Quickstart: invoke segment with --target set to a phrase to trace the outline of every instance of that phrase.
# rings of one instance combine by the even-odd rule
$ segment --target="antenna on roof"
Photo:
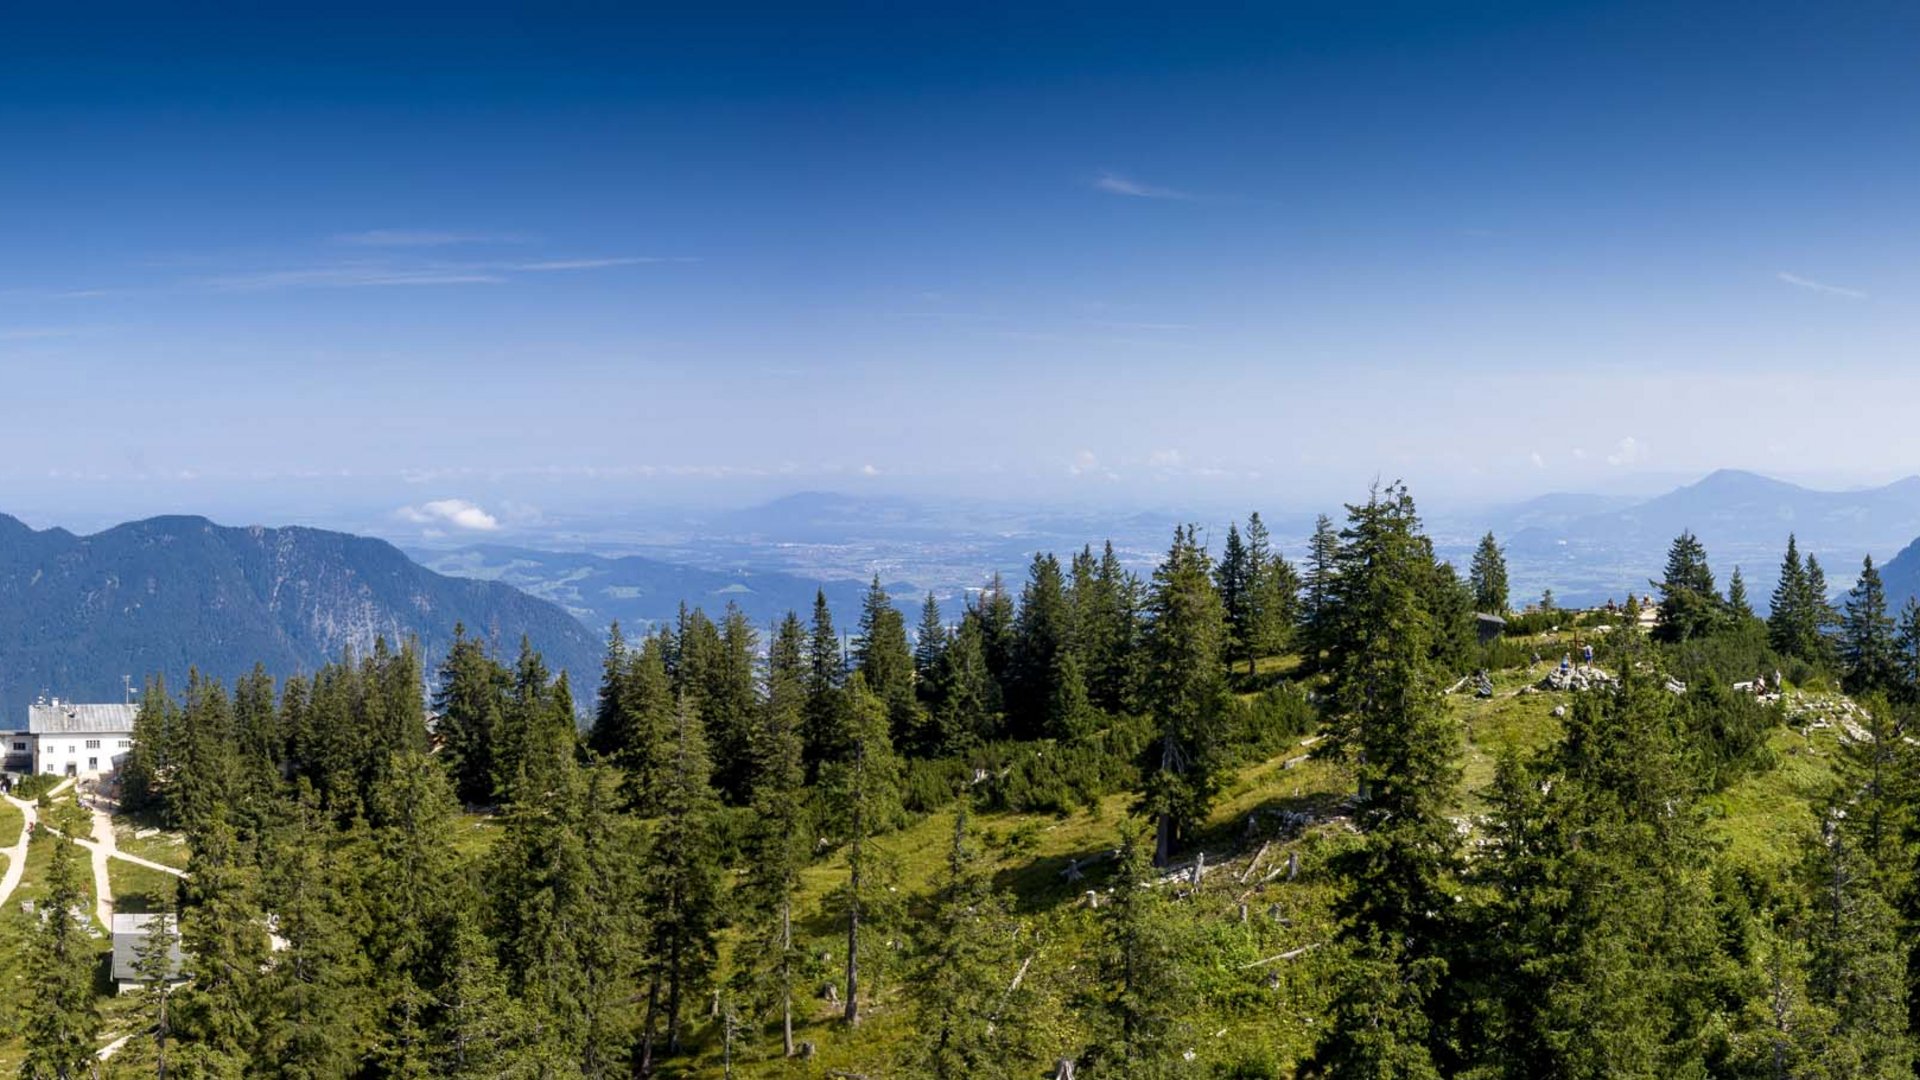
[[[132,686],[130,674],[123,674],[123,704],[131,705],[133,696],[136,692]]]

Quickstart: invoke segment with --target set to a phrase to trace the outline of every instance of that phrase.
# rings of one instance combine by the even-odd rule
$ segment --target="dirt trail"
[[[6,796],[6,801],[22,811],[24,822],[17,842],[5,851],[7,862],[4,875],[0,877],[0,906],[4,905],[19,885],[23,877],[31,835],[37,818],[37,811],[33,803]]]

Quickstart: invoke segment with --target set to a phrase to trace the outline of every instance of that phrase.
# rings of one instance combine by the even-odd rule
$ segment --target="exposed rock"
[[[1555,668],[1536,684],[1537,689],[1562,692],[1583,692],[1596,689],[1614,688],[1619,683],[1616,677],[1596,667],[1590,666],[1573,666],[1565,668]]]

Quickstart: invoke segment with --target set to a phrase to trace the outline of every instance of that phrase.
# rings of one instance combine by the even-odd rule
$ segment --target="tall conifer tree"
[[[1156,821],[1155,864],[1167,865],[1176,846],[1205,818],[1219,785],[1220,754],[1227,697],[1223,660],[1226,631],[1219,597],[1210,580],[1208,560],[1192,526],[1177,529],[1168,555],[1154,575],[1146,637],[1146,698],[1157,732],[1142,752],[1144,787],[1137,807]]]
[[[860,967],[863,920],[874,899],[869,893],[876,888],[871,838],[891,826],[899,807],[899,766],[889,737],[884,705],[866,686],[863,677],[857,675],[849,687],[848,727],[842,755],[823,769],[822,784],[832,825],[845,845],[850,880],[842,893],[846,948],[844,1019],[850,1025],[858,1023],[860,1002]]]
[[[1864,560],[1861,575],[1848,596],[1840,641],[1840,654],[1848,689],[1856,693],[1893,691],[1898,683],[1898,658],[1896,652],[1896,626],[1889,614],[1882,579],[1869,554]]]
[[[47,893],[39,908],[45,913],[33,940],[27,979],[31,992],[24,1033],[25,1056],[19,1074],[26,1080],[78,1080],[95,1075],[95,1054],[101,1021],[93,1000],[92,981],[96,953],[85,925],[91,920],[81,883],[77,846],[69,835],[76,830],[69,820],[51,840],[52,850],[46,877]]]
[[[1480,541],[1470,566],[1469,581],[1475,609],[1480,612],[1503,616],[1509,611],[1508,572],[1504,555],[1492,532],[1488,532]]]
[[[1661,641],[1678,642],[1710,635],[1722,622],[1726,604],[1719,595],[1708,563],[1705,549],[1691,531],[1686,531],[1676,538],[1670,547],[1663,579],[1652,583],[1660,594],[1660,621],[1654,635]]]

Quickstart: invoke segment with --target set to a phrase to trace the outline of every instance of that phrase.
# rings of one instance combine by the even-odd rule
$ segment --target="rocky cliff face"
[[[228,681],[260,661],[279,677],[312,669],[347,648],[364,652],[381,636],[392,642],[418,637],[430,668],[446,650],[458,622],[510,655],[525,634],[555,668],[573,672],[577,697],[591,695],[600,643],[563,609],[503,584],[448,577],[426,570],[384,541],[307,528],[225,528],[199,517],[163,517],[125,524],[84,538],[59,529],[36,531],[0,515],[0,730],[23,718],[26,703],[42,692],[75,699],[120,700],[123,674],[139,681],[163,673],[174,687],[182,685],[189,667]]]

